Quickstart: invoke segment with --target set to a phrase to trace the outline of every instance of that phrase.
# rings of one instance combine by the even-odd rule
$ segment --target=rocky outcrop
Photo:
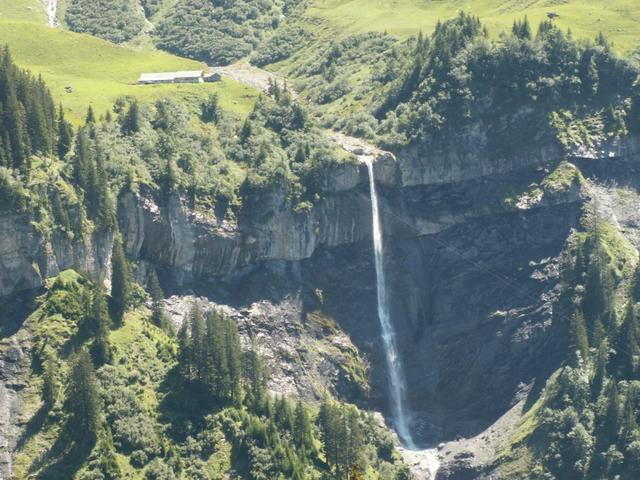
[[[364,394],[369,389],[366,380],[366,364],[349,338],[332,319],[318,311],[304,312],[302,299],[298,296],[288,296],[277,301],[261,300],[241,308],[216,303],[205,297],[192,295],[173,295],[166,300],[166,310],[177,331],[196,304],[204,314],[215,309],[236,322],[243,350],[255,349],[262,357],[269,375],[267,386],[274,394],[312,401],[320,400],[329,393],[352,398]]]
[[[245,209],[245,214],[237,225],[208,218],[191,210],[183,199],[177,195],[170,197],[162,209],[150,191],[124,194],[120,199],[119,218],[129,257],[138,258],[170,269],[174,280],[181,285],[231,274],[245,267],[266,261],[298,261],[310,257],[320,248],[356,243],[370,236],[368,212],[368,198],[360,187],[360,171],[356,164],[337,168],[334,184],[327,180],[324,198],[309,212],[295,213],[286,200],[283,190],[275,188],[256,196]]]
[[[48,235],[38,229],[32,217],[27,214],[18,214],[4,210],[0,214],[0,277],[0,298],[15,292],[34,289],[42,286],[45,279],[56,275],[63,270],[72,268],[93,278],[103,280],[108,278],[113,236],[111,232],[88,234],[83,238],[74,239],[63,232],[56,232]]]
[[[427,152],[411,148],[394,157],[384,152],[350,148],[355,155],[376,155],[375,175],[379,180],[391,308],[409,388],[407,396],[416,439],[425,446],[460,435],[474,438],[507,412],[523,384],[534,385],[561,362],[567,322],[554,314],[561,269],[560,259],[572,229],[578,227],[585,195],[579,175],[548,182],[564,153],[552,145],[508,160],[492,159],[483,154],[483,139],[471,134],[459,151]],[[322,196],[312,209],[298,214],[292,210],[281,187],[252,194],[236,224],[191,209],[187,200],[177,195],[164,198],[147,189],[120,195],[118,215],[127,254],[143,266],[152,265],[159,270],[164,284],[177,295],[168,300],[168,309],[176,320],[182,319],[195,297],[206,308],[222,308],[237,321],[245,343],[255,340],[274,371],[271,390],[315,399],[328,389],[370,406],[386,409],[387,383],[376,312],[375,274],[372,262],[371,217],[365,166],[347,162],[321,178]],[[44,279],[67,267],[107,279],[112,237],[98,233],[78,242],[61,237],[45,238],[29,222],[28,216],[3,214],[0,223],[8,233],[0,238],[0,296],[17,289],[39,287]],[[633,139],[616,145],[615,155],[580,160],[580,168],[587,174],[603,162],[610,162],[604,170],[628,172],[638,160],[638,142]],[[630,208],[617,208],[622,201],[610,196],[606,204],[618,209],[621,228],[633,229],[635,218]],[[365,364],[370,364],[370,392],[361,378]],[[445,468],[448,477],[455,478],[455,468]],[[4,400],[5,412],[14,403]],[[481,151],[472,153],[476,141]],[[629,190],[638,186],[627,180]]]
[[[24,339],[19,339],[15,337],[3,340],[0,344],[0,478],[11,472],[12,460],[11,454],[21,431],[21,425],[25,423],[23,403],[20,393],[25,387],[24,379],[29,368],[29,358],[25,351]]]

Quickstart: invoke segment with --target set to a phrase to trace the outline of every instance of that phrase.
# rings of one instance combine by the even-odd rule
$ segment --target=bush
[[[172,468],[167,465],[160,459],[156,458],[150,462],[145,471],[145,480],[172,480],[176,478],[176,476]]]
[[[144,25],[144,20],[139,12],[137,3],[131,0],[71,0],[65,12],[65,19],[71,30],[82,33],[88,33],[115,43],[121,43],[129,40],[141,32]]]
[[[165,17],[157,26],[154,32],[156,44],[161,48],[188,57],[204,61],[210,64],[225,65],[248,55],[258,45],[264,32],[272,30],[276,27],[281,13],[277,3],[272,0],[264,0],[257,2],[246,0],[237,0],[233,2],[212,2],[208,0],[179,0],[170,8]]]
[[[255,52],[251,59],[251,63],[258,66],[263,66],[289,58],[292,54],[301,49],[312,40],[312,33],[299,26],[294,26],[286,25],[278,30],[274,35],[260,45]]]

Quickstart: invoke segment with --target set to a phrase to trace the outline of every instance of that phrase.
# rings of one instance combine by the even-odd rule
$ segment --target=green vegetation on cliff
[[[589,221],[588,232],[575,235],[573,247],[567,252],[562,291],[555,316],[566,324],[569,336],[568,364],[549,380],[540,399],[525,417],[525,422],[513,440],[512,450],[502,460],[517,478],[546,479],[582,478],[587,479],[610,478],[632,479],[640,466],[640,431],[637,426],[640,415],[640,377],[638,367],[638,356],[640,352],[640,324],[638,320],[638,281],[637,252],[622,235],[594,214]]]
[[[97,339],[91,328],[94,313],[83,308],[84,302],[100,294],[92,283],[69,270],[51,282],[48,290],[40,299],[40,306],[24,323],[33,340],[36,366],[30,376],[29,408],[37,410],[19,443],[14,464],[16,477],[60,478],[203,479],[229,478],[266,479],[276,478],[307,479],[331,477],[346,480],[348,471],[372,474],[381,467],[389,478],[404,478],[404,466],[393,457],[390,437],[372,418],[353,407],[327,399],[318,410],[315,406],[270,395],[264,386],[268,376],[259,357],[251,350],[242,353],[235,324],[216,311],[205,317],[195,308],[185,319],[177,340],[150,323],[150,312],[143,306],[128,311],[122,324],[113,323],[109,328],[110,362],[95,362],[88,352],[95,349]]]
[[[137,1],[127,0],[69,0],[65,13],[65,21],[71,30],[81,33],[88,33],[115,43],[121,43],[131,39],[140,32],[144,24],[144,20]]]
[[[296,0],[290,0],[283,2],[268,0],[257,2],[242,0],[231,2],[200,0],[179,0],[167,11],[154,33],[156,44],[166,50],[213,64],[224,65],[249,55],[260,42],[264,34],[277,28],[283,14],[296,3]]]

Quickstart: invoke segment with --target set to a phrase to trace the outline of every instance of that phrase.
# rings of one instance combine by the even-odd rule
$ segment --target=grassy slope
[[[51,89],[56,100],[62,102],[73,120],[81,119],[90,103],[98,113],[108,110],[118,96],[133,95],[143,100],[152,100],[158,97],[175,94],[190,98],[203,98],[214,92],[218,92],[222,107],[239,115],[245,115],[250,110],[256,97],[256,91],[230,80],[214,84],[137,86],[136,82],[140,73],[151,71],[165,71],[203,68],[203,64],[160,52],[147,52],[119,46],[90,36],[49,28],[42,22],[6,20],[0,15],[0,44],[8,44],[17,64],[42,75]],[[65,86],[73,87],[72,93],[65,93]]]
[[[8,19],[21,20],[36,21],[46,23],[47,21],[47,15],[41,0],[0,0],[0,19]]]
[[[546,0],[328,0],[315,0],[307,14],[329,21],[334,31],[343,35],[367,31],[384,31],[403,37],[409,36],[421,30],[429,34],[439,19],[443,20],[451,17],[461,10],[480,16],[493,36],[510,27],[515,19],[527,15],[534,25],[546,17],[547,12],[557,12],[560,16],[556,23],[563,28],[569,28],[579,37],[593,38],[599,31],[603,31],[622,51],[640,47],[640,3],[636,0],[566,0],[562,1]]]

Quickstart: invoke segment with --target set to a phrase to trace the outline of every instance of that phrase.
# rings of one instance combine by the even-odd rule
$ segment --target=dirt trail
[[[211,71],[222,75],[262,91],[266,92],[269,86],[270,79],[277,80],[280,85],[287,80],[286,76],[274,72],[270,72],[254,66],[245,61],[241,61],[230,65],[215,67],[210,67]],[[287,88],[295,99],[298,96],[289,83],[287,81]]]

